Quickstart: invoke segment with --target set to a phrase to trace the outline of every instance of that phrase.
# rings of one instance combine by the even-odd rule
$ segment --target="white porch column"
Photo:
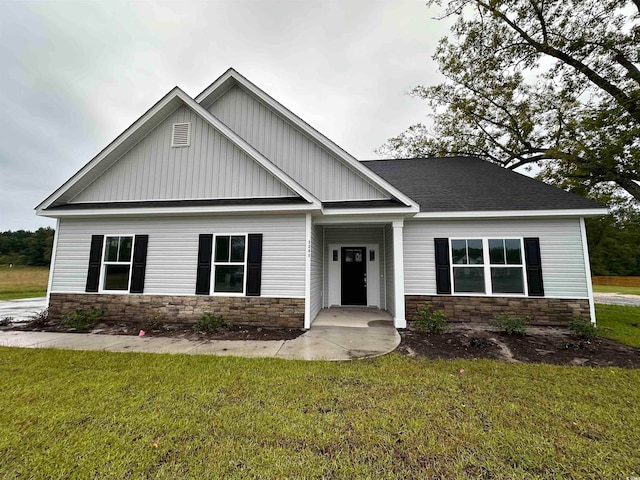
[[[591,323],[595,325],[596,323],[595,307],[593,294],[592,281],[592,275],[590,265],[590,260],[589,255],[585,221],[584,217],[580,217],[580,226],[583,250],[583,254],[585,266],[585,273],[589,299],[590,311],[590,317]]]
[[[304,328],[307,329],[311,327],[311,239],[312,219],[310,213],[306,213],[306,220],[305,231],[306,240],[305,247],[306,251],[305,260],[305,303],[304,324]]]
[[[404,219],[392,221],[393,233],[393,248],[394,256],[393,260],[394,272],[394,284],[395,300],[394,298],[395,309],[394,326],[397,328],[406,328],[405,310],[404,279],[403,243],[403,227]]]

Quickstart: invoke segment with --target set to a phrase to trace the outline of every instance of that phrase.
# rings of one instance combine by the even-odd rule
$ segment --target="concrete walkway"
[[[361,309],[356,315],[353,326],[344,326],[349,320],[348,310],[344,309],[332,324],[332,315],[328,313],[321,325],[315,325],[301,336],[292,340],[266,341],[194,340],[164,337],[144,337],[117,335],[41,332],[0,331],[0,346],[6,346],[28,348],[52,348],[76,350],[99,350],[119,352],[172,353],[193,354],[228,355],[246,357],[279,358],[297,360],[327,360],[331,361],[348,360],[380,356],[392,351],[400,344],[400,337],[387,313],[375,310]]]

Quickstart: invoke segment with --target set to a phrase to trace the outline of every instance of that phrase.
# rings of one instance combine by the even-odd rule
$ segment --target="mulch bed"
[[[610,366],[640,368],[640,349],[624,345],[611,340],[600,338],[585,341],[559,328],[537,329],[544,333],[528,333],[524,335],[508,335],[479,326],[474,328],[466,328],[458,327],[450,332],[442,334],[432,334],[408,330],[400,331],[402,341],[397,351],[406,355],[448,359],[475,359],[482,358],[495,359],[512,362],[541,363],[561,365],[578,365],[595,367]]]
[[[89,331],[78,332],[77,330],[69,328],[57,322],[48,321],[35,323],[18,324],[11,327],[12,329],[26,331],[40,331],[74,333],[88,333],[118,335],[139,335],[142,329],[145,337],[168,337],[195,340],[291,340],[303,334],[305,330],[290,328],[271,328],[247,326],[235,326],[225,327],[213,332],[194,332],[192,324],[166,324],[148,325],[137,323],[100,323],[94,328]]]

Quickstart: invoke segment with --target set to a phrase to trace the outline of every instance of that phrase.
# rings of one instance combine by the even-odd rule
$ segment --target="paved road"
[[[3,319],[7,317],[12,317],[14,321],[27,320],[31,317],[39,313],[46,308],[47,304],[46,297],[37,297],[39,298],[34,298],[15,300],[0,301],[0,319]]]
[[[594,297],[595,303],[608,304],[614,305],[635,306],[640,306],[640,295],[636,295],[613,293],[594,293]]]

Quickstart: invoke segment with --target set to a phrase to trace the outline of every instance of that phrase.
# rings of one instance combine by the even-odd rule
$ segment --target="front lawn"
[[[597,334],[602,337],[608,338],[624,344],[640,348],[640,307],[614,305],[596,304]]]
[[[492,361],[433,361],[394,354],[372,360],[335,363],[223,357],[112,353],[0,348],[0,478],[486,478],[623,478],[640,475],[637,444],[640,433],[640,370],[515,364]]]

